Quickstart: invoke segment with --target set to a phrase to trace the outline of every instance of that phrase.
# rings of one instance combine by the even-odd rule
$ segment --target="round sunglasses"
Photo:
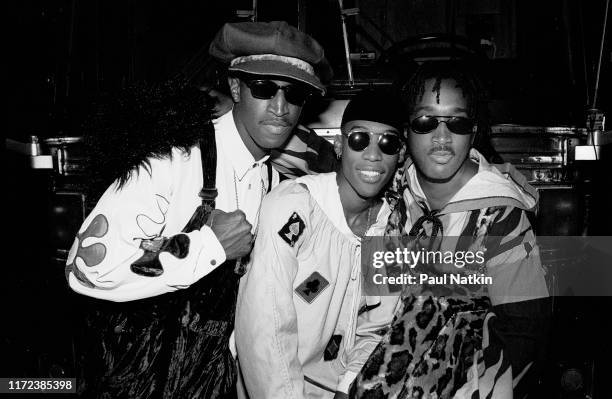
[[[426,134],[436,129],[440,123],[445,123],[448,129],[453,133],[460,135],[470,135],[473,131],[474,125],[474,121],[470,118],[458,116],[423,115],[414,119],[410,123],[410,129],[417,134]]]
[[[389,155],[393,155],[398,154],[402,146],[402,143],[399,135],[391,133],[378,134],[377,144],[382,153]],[[371,137],[375,134],[368,131],[358,130],[360,131],[352,131],[345,135],[347,138],[349,148],[355,151],[360,152],[366,149],[370,145]]]
[[[311,93],[308,89],[300,85],[288,84],[290,85],[281,86],[270,80],[251,80],[246,82],[246,84],[249,88],[253,97],[259,99],[269,100],[275,97],[278,90],[283,90],[286,101],[294,105],[303,106]]]

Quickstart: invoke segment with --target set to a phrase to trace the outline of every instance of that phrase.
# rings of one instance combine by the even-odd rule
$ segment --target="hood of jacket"
[[[509,163],[499,164],[491,164],[475,149],[471,149],[469,157],[479,165],[478,171],[452,198],[445,207],[439,210],[438,214],[445,214],[468,211],[496,206],[511,206],[530,211],[536,207],[538,200],[538,191],[528,183],[525,176]],[[406,197],[411,195],[414,200],[420,203],[427,203],[418,181],[416,167],[410,158],[406,162],[401,186],[408,186],[404,192],[404,197],[408,203],[413,202]]]

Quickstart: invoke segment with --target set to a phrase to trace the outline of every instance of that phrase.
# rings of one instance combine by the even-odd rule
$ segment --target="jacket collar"
[[[529,185],[525,176],[508,163],[491,165],[476,149],[470,149],[469,157],[479,165],[478,172],[458,191],[444,208],[437,213],[444,214],[467,211],[494,206],[512,206],[527,210],[533,209],[536,205],[538,200],[538,194],[535,188]],[[427,200],[418,181],[416,167],[409,157],[405,165],[405,173],[402,181],[407,187],[403,194],[407,204],[415,202],[422,204],[427,204]]]
[[[233,112],[231,110],[213,121],[215,128],[215,137],[218,146],[228,160],[235,172],[238,180],[242,180],[246,173],[256,164],[260,165],[268,160],[269,155],[265,155],[262,159],[256,161],[244,143],[239,133],[234,120]]]

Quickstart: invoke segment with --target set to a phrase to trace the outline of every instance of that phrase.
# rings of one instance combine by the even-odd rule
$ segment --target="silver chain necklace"
[[[254,223],[256,223],[255,229],[252,240],[254,242],[258,232],[259,225],[258,221],[261,208],[266,189],[264,184],[263,179],[260,178],[261,190],[261,197],[256,215],[255,216]],[[237,259],[234,269],[235,273],[241,276],[246,272],[246,266],[250,258],[250,254],[248,255]],[[239,196],[238,197],[237,177],[235,169],[233,171],[233,177],[236,209],[240,209]],[[270,180],[269,185],[273,184]]]
[[[233,178],[235,193],[235,199],[236,209],[240,209],[239,196],[238,197],[237,176],[235,170],[233,170]],[[266,190],[263,180],[264,179],[260,179],[260,180],[262,199],[265,194]],[[256,215],[256,220],[258,219],[260,208],[261,210],[261,200],[260,202],[258,211]],[[271,182],[268,183],[271,184]]]

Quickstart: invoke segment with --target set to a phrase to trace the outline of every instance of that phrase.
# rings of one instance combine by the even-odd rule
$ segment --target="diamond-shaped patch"
[[[330,339],[326,348],[324,352],[324,359],[325,361],[329,361],[335,359],[337,356],[340,348],[340,344],[342,339],[342,335],[333,335]]]
[[[312,303],[317,296],[330,284],[319,272],[314,272],[296,288],[295,291],[300,297],[308,303]]]
[[[280,237],[292,247],[293,247],[303,232],[305,227],[305,224],[298,214],[295,211],[290,217],[288,221],[282,228],[278,233]]]

